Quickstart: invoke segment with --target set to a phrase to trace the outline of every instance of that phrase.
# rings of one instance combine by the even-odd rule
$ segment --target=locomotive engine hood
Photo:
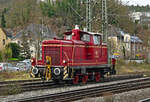
[[[61,44],[61,40],[45,40],[45,42],[44,40],[42,44],[44,45],[45,44]]]
[[[64,51],[63,53],[64,49],[63,47],[66,46],[71,45],[74,43],[71,41],[63,40],[59,40],[55,39],[53,40],[47,40],[43,41],[42,48],[42,55],[43,63],[46,63],[46,56],[50,56],[52,60],[52,66],[62,66],[63,65],[63,61],[64,55],[63,57]]]
[[[45,40],[44,42],[43,40],[42,47],[42,58],[45,64],[46,62],[46,56],[50,56],[52,60],[52,65],[56,65],[54,66],[60,65],[60,49],[61,45],[62,45],[60,40]]]

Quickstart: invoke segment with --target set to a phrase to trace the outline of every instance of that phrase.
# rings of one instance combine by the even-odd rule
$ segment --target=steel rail
[[[24,83],[22,84],[33,82],[41,82],[41,79],[35,79],[31,80],[22,80],[8,81],[0,81],[0,86],[4,85],[18,83],[16,84],[20,84]],[[143,76],[144,73],[139,73],[141,74],[134,74],[120,75],[115,75],[110,77],[113,78],[118,77],[116,78],[121,77],[128,77],[126,78],[131,77],[139,77]]]
[[[18,83],[22,83],[35,82],[42,81],[39,79],[35,79],[33,80],[22,80],[10,81],[0,81],[0,86],[10,84]]]
[[[34,102],[32,101],[37,102],[44,101],[53,102],[57,101],[61,102],[72,101],[82,99],[88,97],[94,97],[101,96],[106,92],[115,93],[119,93],[121,92],[133,90],[143,88],[150,87],[150,76],[149,78],[145,78],[133,80],[123,82],[119,82],[114,84],[112,84],[101,86],[89,88],[82,89],[71,91],[63,92],[61,93],[51,94],[40,96],[23,99],[15,100],[12,101],[23,102]]]
[[[41,81],[35,81],[27,82],[19,81],[19,83],[15,83],[11,84],[11,85],[16,85],[18,89],[18,85],[19,87],[19,92],[22,92],[20,93],[27,91],[33,91],[38,90],[49,89],[56,88],[67,87],[71,86],[73,87],[82,85],[83,84],[73,85],[71,83],[65,84],[67,83],[62,83],[58,84],[54,83],[51,81],[43,81],[45,82]],[[104,78],[103,81],[102,79],[100,83],[115,81],[128,79],[139,78],[143,77],[143,74],[130,74],[128,75],[121,75],[109,76],[106,78]],[[1,92],[5,92],[8,91],[11,86],[9,86],[10,84],[6,84],[4,85],[0,85],[0,90]],[[95,82],[89,82],[88,85],[93,84],[95,84]],[[10,82],[12,83],[12,81]]]
[[[22,91],[20,92],[30,91],[43,89],[47,89],[51,87],[51,86],[55,86],[56,84],[51,81],[46,82],[40,81],[36,82],[32,82],[18,83],[6,84],[8,85],[2,85],[0,86],[0,90],[1,92],[6,91],[13,85],[17,87],[20,87],[18,88]]]

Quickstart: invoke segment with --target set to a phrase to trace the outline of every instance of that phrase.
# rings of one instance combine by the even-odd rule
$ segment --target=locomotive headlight
[[[63,63],[66,63],[65,59],[64,61],[63,59]]]
[[[32,64],[33,60],[33,58],[31,61]]]
[[[72,36],[76,35],[74,34],[76,33],[72,33]]]
[[[55,76],[56,75],[60,75],[61,70],[59,69],[61,68],[55,68],[54,71]]]
[[[38,74],[38,69],[34,67],[32,70],[32,72],[34,75]]]

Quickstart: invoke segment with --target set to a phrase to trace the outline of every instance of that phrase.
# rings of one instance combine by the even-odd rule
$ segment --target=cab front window
[[[84,41],[90,42],[90,35],[86,34],[84,34],[81,36],[81,40]]]
[[[100,44],[100,36],[96,35],[95,36],[94,34],[93,39],[95,45]]]
[[[71,40],[72,39],[72,35],[70,34],[71,35],[66,35],[66,40]]]

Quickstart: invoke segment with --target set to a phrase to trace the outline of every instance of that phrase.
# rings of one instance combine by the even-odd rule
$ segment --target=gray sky
[[[127,4],[132,5],[133,4],[134,5],[138,5],[136,4],[141,5],[145,5],[149,4],[150,6],[150,0],[121,0],[122,2],[126,4],[127,2]],[[128,3],[128,1],[129,1],[129,2]]]

